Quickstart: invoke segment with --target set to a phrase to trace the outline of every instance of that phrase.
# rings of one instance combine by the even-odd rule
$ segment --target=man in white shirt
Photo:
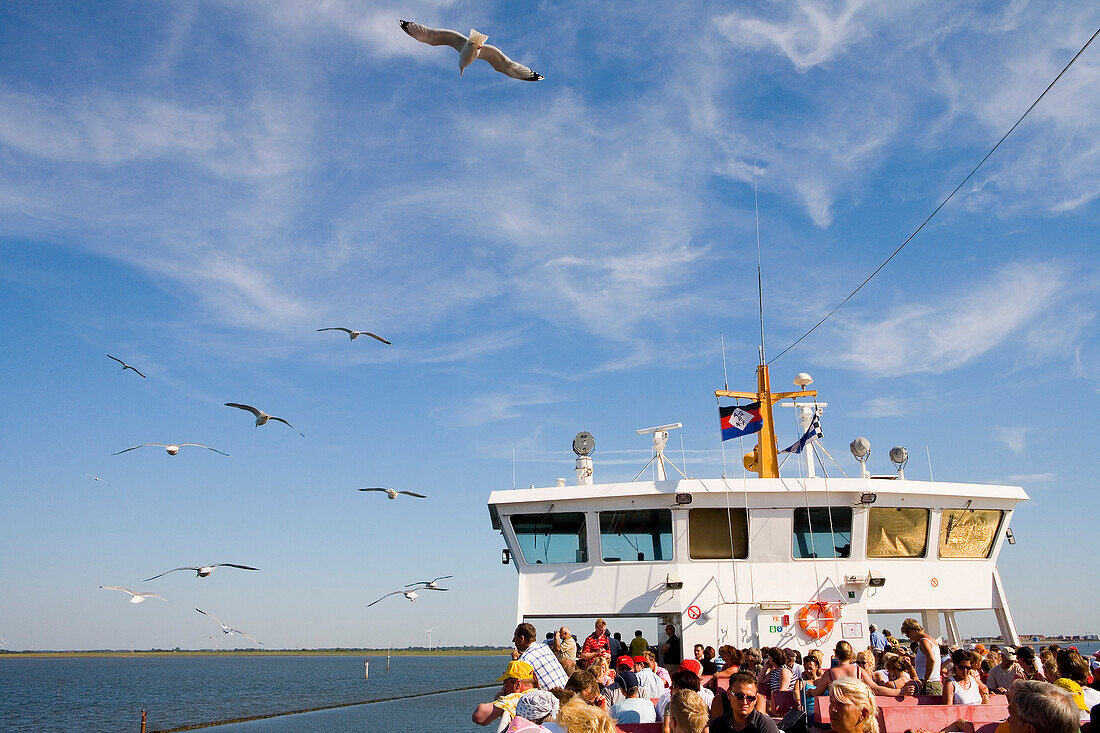
[[[988,673],[987,684],[991,694],[1006,694],[1012,683],[1016,679],[1021,679],[1025,678],[1023,670],[1016,662],[1015,652],[1010,648],[1005,648],[1001,653],[1001,663],[991,668]]]
[[[648,662],[645,656],[640,655],[633,657],[633,670],[638,679],[640,691],[640,697],[652,700],[658,698],[664,691],[664,684],[660,679],[649,667]]]

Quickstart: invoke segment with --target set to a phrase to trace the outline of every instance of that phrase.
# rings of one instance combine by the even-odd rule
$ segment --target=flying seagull
[[[210,576],[216,567],[227,566],[252,571],[258,570],[258,568],[238,564],[228,563],[220,563],[207,566],[189,566],[179,567],[148,578],[144,582],[150,581],[176,571],[183,570],[190,570],[196,572],[197,577],[204,578]]]
[[[117,455],[143,447],[150,446],[157,446],[165,448],[167,453],[174,456],[178,454],[182,447],[193,446],[202,447],[225,456],[229,456],[229,454],[210,447],[203,444],[193,443],[173,444],[149,443],[145,443],[111,454]]]
[[[405,587],[410,587],[415,585],[419,585],[423,586],[418,590],[428,590],[445,591],[450,589],[440,588],[437,582],[444,579],[452,578],[453,576],[449,575],[447,576],[441,576],[436,578],[431,581],[418,581],[408,585]]]
[[[144,374],[134,367],[115,357],[109,354],[105,354],[109,358],[121,364],[122,364],[122,372],[128,369],[133,371],[140,376],[144,378],[148,378]]]
[[[391,342],[380,336],[372,332],[366,331],[356,331],[342,327],[326,327],[328,328],[317,329],[318,332],[329,331],[341,331],[347,333],[352,341],[361,335],[366,335],[388,345],[392,345]]]
[[[386,594],[380,598],[368,604],[367,607],[372,606],[384,599],[392,595],[401,594],[411,602],[415,602],[419,594],[414,590],[398,590]]]
[[[407,495],[418,498],[426,498],[425,495],[420,494],[405,490],[397,490],[389,488],[373,487],[369,488],[360,488],[359,491],[374,491],[385,492],[390,500],[396,499],[399,494]]]
[[[100,589],[116,590],[126,592],[132,596],[129,602],[134,604],[144,602],[149,597],[157,598],[163,601],[168,602],[165,598],[155,593],[141,593],[135,592],[124,587],[116,586],[99,586]]]
[[[230,627],[225,624],[218,617],[196,608],[196,611],[213,619],[220,625],[222,632],[228,635],[237,634],[244,636],[257,644],[264,644],[242,631]]]
[[[499,49],[486,43],[488,36],[475,30],[471,29],[469,37],[452,30],[430,28],[414,22],[401,20],[400,25],[405,32],[417,41],[434,46],[449,45],[460,53],[459,59],[460,77],[469,65],[479,58],[485,60],[497,71],[513,78],[526,81],[539,81],[545,77],[525,66],[512,60]]]
[[[110,483],[109,482],[95,475],[90,473],[86,473],[85,475],[90,477],[94,479],[94,480],[98,482],[102,482],[106,484]]]
[[[283,418],[268,414],[252,406],[238,403],[225,403],[225,406],[229,406],[250,412],[256,417],[255,425],[258,427],[264,425],[270,420],[274,420],[285,424],[293,428],[289,422]]]

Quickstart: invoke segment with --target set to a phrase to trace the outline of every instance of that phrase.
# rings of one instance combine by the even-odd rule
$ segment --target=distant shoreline
[[[496,656],[510,654],[511,649],[455,650],[407,650],[363,649],[315,650],[191,650],[169,651],[162,650],[130,651],[115,650],[93,651],[5,651],[0,654],[0,659],[53,658],[140,657],[186,657],[209,656],[323,656],[384,657],[388,654],[395,657],[406,656]]]

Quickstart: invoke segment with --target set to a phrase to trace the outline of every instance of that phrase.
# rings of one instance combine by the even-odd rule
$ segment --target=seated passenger
[[[773,719],[757,710],[757,683],[755,675],[740,672],[729,678],[729,687],[726,696],[730,710],[712,721],[709,728],[709,733],[778,733],[778,728]]]
[[[973,651],[957,650],[952,654],[953,667],[951,676],[944,687],[943,694],[943,705],[969,705],[986,704],[989,700],[988,690],[975,673],[980,662],[980,656]]]
[[[651,723],[656,722],[656,714],[654,704],[648,699],[639,697],[639,686],[637,677],[632,671],[621,671],[616,676],[616,684],[623,691],[624,699],[612,706],[609,712],[610,716],[618,723]]]
[[[668,708],[668,730],[672,733],[705,733],[708,727],[709,719],[707,707],[699,695],[689,690],[678,690],[671,698]]]

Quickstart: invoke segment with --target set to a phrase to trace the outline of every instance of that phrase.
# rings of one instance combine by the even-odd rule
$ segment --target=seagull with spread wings
[[[317,332],[330,331],[341,331],[347,333],[352,341],[361,335],[366,335],[380,342],[388,345],[392,345],[391,342],[380,336],[372,332],[366,331],[357,331],[342,327],[329,327],[325,328],[317,329]]]
[[[278,421],[292,428],[293,427],[286,419],[268,414],[250,405],[238,403],[224,403],[227,406],[250,412],[256,417],[255,426],[258,427],[264,425],[270,420]]]
[[[196,608],[196,611],[213,619],[219,624],[223,633],[228,635],[237,634],[241,635],[247,638],[257,644],[263,645],[263,642],[260,642],[244,632],[228,626],[220,619],[212,614],[206,612]]]
[[[143,378],[148,378],[144,374],[134,367],[126,363],[120,359],[109,354],[105,354],[109,358],[121,364],[122,366],[122,371],[131,370]]]
[[[130,603],[141,603],[150,597],[157,598],[163,601],[168,602],[165,598],[155,593],[143,593],[135,592],[124,587],[116,586],[99,586],[100,589],[116,590],[125,592],[131,595]]]
[[[454,576],[449,575],[447,576],[441,576],[436,578],[431,581],[418,581],[408,585],[405,587],[411,587],[417,585],[423,586],[418,590],[424,590],[447,591],[448,589],[439,587],[438,581],[451,578]]]
[[[204,578],[209,576],[218,567],[232,567],[256,572],[258,568],[249,566],[231,563],[218,563],[206,566],[185,566],[172,569],[146,579],[142,582],[150,581],[176,571],[185,570],[195,571],[197,577]]]
[[[488,62],[496,71],[516,79],[527,81],[538,81],[545,78],[526,66],[512,60],[497,47],[486,44],[488,36],[472,29],[468,37],[454,30],[430,28],[415,22],[400,20],[401,28],[414,39],[423,43],[434,46],[450,46],[460,53],[459,59],[460,77],[469,65],[479,58]]]
[[[400,594],[406,598],[411,602],[415,602],[419,594],[414,590],[398,590],[386,594],[378,599],[368,604],[367,607],[370,607],[390,596]]]
[[[421,494],[405,490],[396,490],[391,488],[373,487],[368,488],[360,488],[359,491],[370,492],[385,492],[390,500],[396,499],[399,494],[402,494],[417,498],[426,498],[426,496]]]
[[[119,455],[142,447],[151,446],[157,446],[165,448],[168,454],[174,456],[178,454],[182,447],[193,446],[202,447],[225,456],[229,456],[229,454],[210,447],[203,444],[194,443],[174,444],[151,443],[142,444],[117,452],[111,455]]]

